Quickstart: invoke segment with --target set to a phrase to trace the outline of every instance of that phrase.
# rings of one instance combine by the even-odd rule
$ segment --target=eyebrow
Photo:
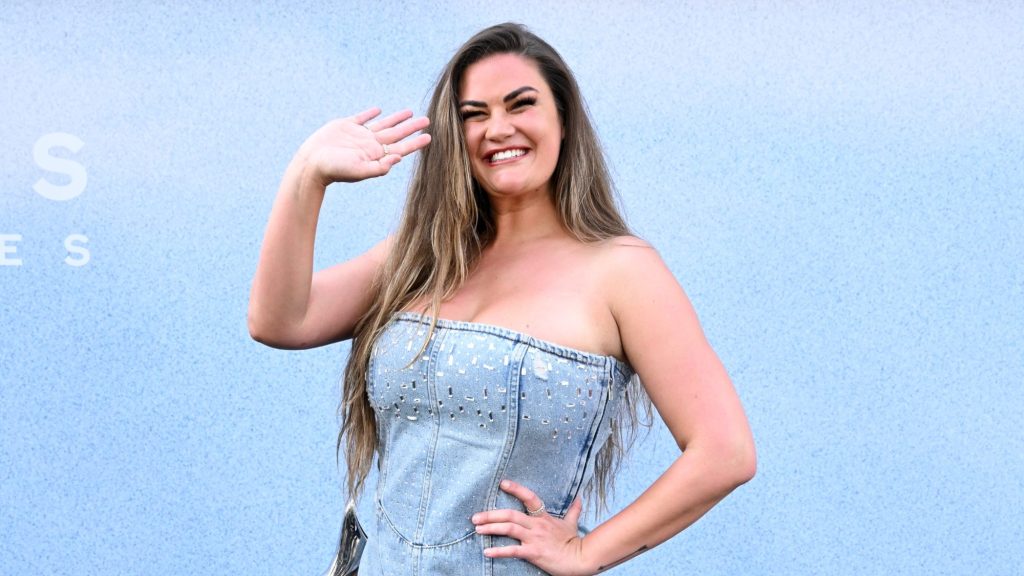
[[[540,92],[536,88],[529,86],[523,86],[504,96],[502,101],[506,103],[516,98],[527,91]],[[488,106],[485,102],[472,100],[466,100],[459,103],[459,107],[466,106],[485,108]]]

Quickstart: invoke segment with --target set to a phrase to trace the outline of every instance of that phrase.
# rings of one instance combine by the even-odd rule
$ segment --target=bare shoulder
[[[664,338],[673,333],[673,339],[678,341],[680,328],[689,334],[690,341],[700,333],[700,328],[690,302],[681,285],[653,245],[643,239],[633,236],[620,236],[603,241],[601,248],[602,283],[607,304],[618,327],[628,354],[631,340],[636,341],[639,335],[645,337],[660,332]]]
[[[391,252],[394,246],[394,234],[389,234],[366,252],[367,257],[372,260],[374,264],[378,266],[382,265]]]
[[[631,248],[640,248],[653,249],[653,245],[641,238],[633,235],[623,235],[609,238],[600,242],[599,245],[605,250],[611,252]]]
[[[599,257],[602,266],[607,273],[620,278],[614,283],[619,284],[639,275],[666,270],[665,265],[657,249],[646,240],[632,235],[625,235],[611,238],[603,241],[598,245]]]

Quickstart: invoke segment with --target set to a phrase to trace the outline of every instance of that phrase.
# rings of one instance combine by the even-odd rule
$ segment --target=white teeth
[[[495,154],[491,157],[491,162],[495,162],[504,160],[524,155],[527,151],[520,149],[512,149],[499,152]]]

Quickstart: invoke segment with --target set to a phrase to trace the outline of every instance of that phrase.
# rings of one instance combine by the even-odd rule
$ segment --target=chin
[[[489,193],[504,196],[516,196],[523,195],[538,191],[542,189],[543,185],[535,185],[531,183],[518,181],[504,181],[493,183],[484,187]]]

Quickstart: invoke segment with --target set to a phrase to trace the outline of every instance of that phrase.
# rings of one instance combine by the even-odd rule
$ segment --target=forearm
[[[694,446],[687,449],[645,492],[626,508],[596,528],[582,540],[582,553],[588,574],[603,572],[642,552],[652,548],[674,536],[695,522],[736,487],[749,479],[752,474],[749,463],[735,460],[724,463],[719,452]]]
[[[312,279],[315,236],[318,219],[325,192],[325,186],[311,175],[304,160],[298,156],[287,168],[272,208],[251,290],[248,313],[249,331],[259,339],[273,340],[282,336],[302,323],[308,306]]]

